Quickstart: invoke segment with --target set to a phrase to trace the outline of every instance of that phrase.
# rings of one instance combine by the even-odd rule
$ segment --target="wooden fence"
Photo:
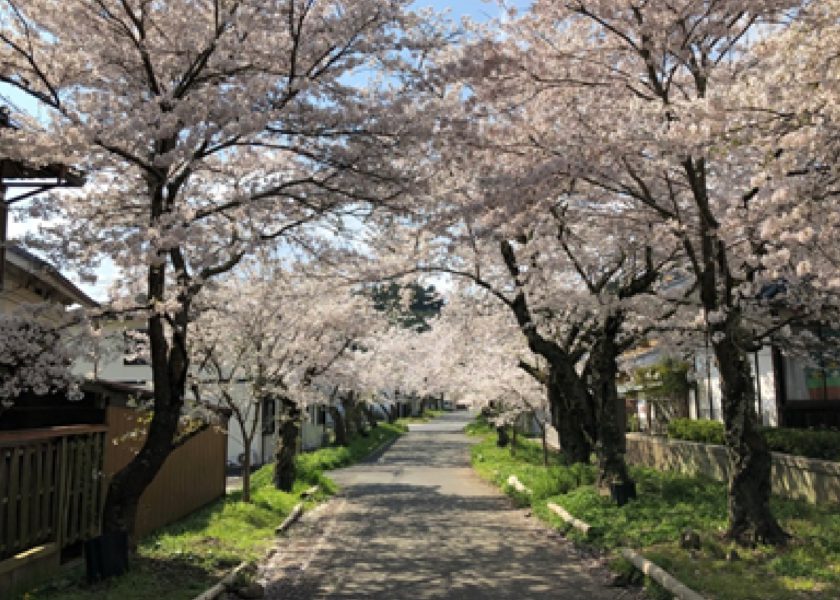
[[[54,544],[59,550],[99,534],[101,509],[103,500],[101,480],[101,464],[106,427],[102,426],[88,426],[84,425],[0,433],[0,562],[19,553],[39,545]]]
[[[225,472],[227,437],[225,433],[216,429],[208,429],[197,435],[170,454],[160,471],[141,497],[135,527],[135,534],[138,538],[158,528],[182,518],[225,494]],[[108,440],[103,468],[106,478],[110,478],[132,460],[142,443],[143,413],[130,408],[110,407],[108,411]]]

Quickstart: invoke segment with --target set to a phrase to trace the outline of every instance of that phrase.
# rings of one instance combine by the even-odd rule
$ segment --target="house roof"
[[[81,187],[85,181],[82,176],[63,165],[54,164],[39,166],[5,158],[0,158],[0,180],[8,185],[9,180],[23,180],[31,183],[26,184],[36,187],[43,184],[43,179],[51,184],[74,187]]]
[[[41,165],[8,158],[0,155],[0,183],[17,187],[80,187],[86,183],[83,175],[75,170],[61,164],[53,164]],[[12,121],[7,107],[0,106],[0,128],[9,129],[19,129]]]
[[[6,260],[7,264],[33,277],[48,288],[57,298],[63,304],[68,306],[77,304],[87,308],[98,308],[99,304],[69,280],[57,269],[49,263],[26,250],[15,245],[9,245],[6,249]]]

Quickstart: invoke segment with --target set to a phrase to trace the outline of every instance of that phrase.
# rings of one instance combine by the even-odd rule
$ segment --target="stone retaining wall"
[[[662,470],[673,470],[688,474],[702,474],[720,481],[727,481],[728,465],[727,449],[723,446],[676,440],[630,432],[627,436],[627,460],[629,464],[653,467]],[[777,453],[773,453],[773,463],[772,484],[774,493],[785,497],[802,499],[814,503],[840,503],[840,463]]]

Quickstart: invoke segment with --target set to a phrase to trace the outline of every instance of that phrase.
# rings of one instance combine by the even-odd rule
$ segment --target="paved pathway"
[[[607,577],[592,561],[582,558],[563,540],[551,535],[524,511],[512,509],[510,502],[492,487],[479,479],[469,467],[468,449],[471,440],[461,432],[470,416],[452,412],[429,424],[414,427],[374,463],[362,464],[330,474],[344,488],[340,496],[306,516],[262,569],[268,599],[330,599],[418,600],[446,598],[462,600],[548,599],[627,599],[627,592],[601,586]]]

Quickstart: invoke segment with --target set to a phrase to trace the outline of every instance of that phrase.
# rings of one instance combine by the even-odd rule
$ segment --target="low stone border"
[[[511,487],[520,493],[529,495],[533,492],[528,488],[520,481],[516,475],[513,474],[509,476],[507,481],[507,485]]]
[[[275,530],[275,534],[281,534],[287,531],[302,515],[304,511],[304,505],[303,502],[296,504],[292,511],[287,517]]]
[[[320,485],[314,485],[303,492],[299,495],[303,499],[308,499],[317,494],[320,490]]]
[[[240,572],[247,568],[249,563],[246,561],[239,565],[226,575],[215,585],[204,592],[195,597],[193,600],[214,600],[227,591],[229,586],[233,582]]]
[[[643,573],[650,577],[680,600],[707,600],[703,596],[686,586],[663,569],[640,554],[633,550],[625,548],[620,551],[621,556],[627,560]],[[576,518],[563,508],[555,503],[547,503],[548,508],[562,519],[587,536],[591,535],[594,530],[592,526]]]
[[[705,597],[699,594],[686,586],[667,572],[640,554],[630,549],[621,549],[621,555],[646,575],[652,578],[660,585],[680,600],[706,600]]]
[[[401,434],[393,438],[385,441],[374,449],[363,459],[359,460],[357,464],[369,464],[377,462],[386,451],[401,438],[403,434]]]
[[[547,507],[554,513],[577,530],[581,531],[587,538],[594,533],[593,527],[587,523],[578,519],[572,515],[561,506],[551,502],[547,502]]]
[[[241,571],[248,567],[249,562],[245,561],[239,565],[226,575],[215,585],[196,597],[192,600],[215,600],[226,591]],[[302,515],[304,511],[304,503],[302,502],[295,505],[292,511],[287,517],[275,530],[275,534],[281,534],[287,531]],[[320,486],[315,485],[301,493],[301,498],[308,498],[318,493]]]

